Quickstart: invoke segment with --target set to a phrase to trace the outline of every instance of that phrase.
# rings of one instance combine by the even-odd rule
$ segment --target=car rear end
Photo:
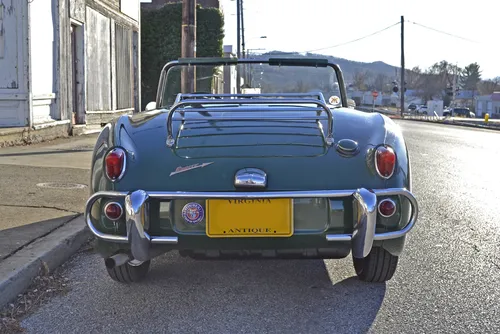
[[[100,252],[111,259],[110,267],[129,259],[145,262],[166,251],[177,250],[183,255],[210,258],[242,257],[277,258],[342,258],[350,253],[361,262],[367,260],[375,247],[382,247],[394,257],[402,252],[405,235],[414,227],[418,212],[417,203],[411,192],[411,175],[406,147],[400,131],[391,119],[379,114],[363,113],[346,107],[330,109],[321,95],[316,99],[292,97],[283,93],[279,99],[260,94],[251,97],[207,95],[198,101],[187,95],[184,102],[181,97],[170,110],[153,113],[149,116],[121,117],[107,138],[102,134],[101,148],[96,150],[92,173],[94,191],[86,205],[86,223],[103,246]]]

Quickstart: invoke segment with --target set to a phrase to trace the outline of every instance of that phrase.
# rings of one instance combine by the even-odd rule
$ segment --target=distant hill
[[[331,76],[332,72],[325,69],[309,67],[287,67],[286,69],[277,67],[271,68],[261,71],[255,66],[250,70],[249,80],[250,86],[260,87],[267,92],[302,92],[321,91],[326,95],[337,95],[339,89],[335,78]],[[330,61],[339,65],[342,70],[344,76],[345,84],[350,85],[353,81],[355,73],[368,71],[373,78],[379,75],[383,75],[389,82],[395,77],[397,68],[380,61],[369,63],[358,62],[336,57],[310,53],[306,54],[302,54],[295,52],[271,51],[258,56],[262,58],[279,57],[291,58],[296,57],[321,58],[326,58]]]
[[[372,75],[382,74],[392,78],[396,76],[396,71],[399,67],[392,66],[381,61],[371,62],[372,63],[359,62],[327,55],[311,53],[304,54],[302,53],[293,52],[271,51],[261,55],[262,57],[277,56],[277,55],[287,57],[298,57],[327,58],[332,62],[338,64],[342,70],[346,81],[347,82],[352,81],[354,74],[358,71],[368,71],[374,74]]]

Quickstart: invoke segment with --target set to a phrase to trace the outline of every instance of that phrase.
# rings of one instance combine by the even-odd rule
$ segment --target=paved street
[[[108,278],[101,258],[91,253],[80,253],[71,260],[66,269],[70,290],[67,295],[56,297],[21,323],[31,333],[111,333],[118,332],[139,333],[366,333],[496,333],[500,332],[500,288],[500,176],[499,172],[500,132],[406,121],[398,121],[404,131],[412,160],[413,190],[419,201],[421,213],[417,225],[410,235],[396,275],[386,284],[364,284],[357,280],[350,259],[321,261],[301,261],[203,262],[181,258],[174,252],[155,259],[146,282],[130,286],[121,285]],[[82,207],[83,201],[66,206],[72,210]]]
[[[96,135],[82,137],[65,138],[33,145],[2,148],[0,152],[0,260],[27,243],[66,223],[82,211],[89,192],[87,185],[89,178],[90,160]]]

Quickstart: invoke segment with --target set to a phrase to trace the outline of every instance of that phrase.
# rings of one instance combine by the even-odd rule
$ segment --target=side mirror
[[[145,110],[148,111],[156,109],[156,103],[157,102],[154,101],[150,102],[146,105]]]
[[[356,106],[356,102],[352,99],[348,99],[347,101],[349,109],[350,108],[355,108]]]

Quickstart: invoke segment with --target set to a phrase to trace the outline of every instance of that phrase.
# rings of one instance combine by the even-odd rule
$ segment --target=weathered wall
[[[57,41],[56,64],[56,70],[58,74],[56,77],[56,83],[57,91],[56,102],[59,114],[59,119],[64,120],[70,119],[72,111],[72,88],[71,84],[72,80],[71,45],[70,26],[71,26],[69,14],[69,0],[53,0],[54,3],[58,3],[58,18],[56,21],[56,27],[55,32],[58,37]]]
[[[94,112],[109,112],[119,110],[132,110],[139,111],[139,102],[136,98],[139,90],[138,80],[139,76],[136,59],[138,55],[137,41],[133,40],[139,29],[139,0],[122,1],[120,6],[120,0],[70,0],[70,15],[72,19],[83,23],[85,32],[85,105],[87,124],[91,118],[101,119],[96,116]]]
[[[28,74],[29,73],[27,48],[28,50],[28,12],[27,1],[10,1],[0,0],[0,112],[0,127],[24,126],[29,124],[29,105]]]
[[[86,0],[70,0],[70,17],[80,22],[85,22],[86,6]]]
[[[132,56],[132,31],[128,28],[118,24],[115,24],[115,40],[116,74],[117,78],[116,83],[116,109],[122,109],[133,108],[134,104],[133,95],[133,79]]]
[[[87,110],[94,111],[107,111],[112,110],[111,95],[111,75],[110,66],[111,62],[110,39],[110,19],[91,8],[87,7],[86,20],[86,71],[87,83],[86,87],[87,93]]]
[[[36,56],[31,57],[31,86],[33,102],[33,124],[48,122],[54,119],[59,119],[59,112],[54,108],[56,95],[55,78],[55,68],[54,64],[56,60],[55,53],[56,48],[55,33],[55,22],[57,22],[57,5],[50,0],[38,1],[30,2],[30,13],[37,13],[31,15],[30,24],[30,46],[31,54]]]

